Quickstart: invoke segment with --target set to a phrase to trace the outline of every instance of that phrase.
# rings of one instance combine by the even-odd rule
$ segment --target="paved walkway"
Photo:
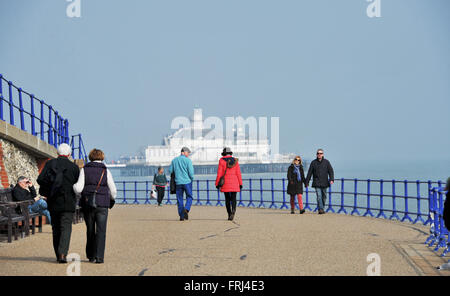
[[[450,275],[448,271],[440,272],[433,268],[445,261],[423,244],[428,234],[428,227],[379,219],[333,214],[319,215],[308,212],[303,215],[291,215],[287,210],[238,208],[235,222],[226,221],[226,211],[224,207],[192,207],[189,221],[178,221],[176,206],[134,205],[117,205],[110,213],[108,227],[105,265],[90,264],[84,255],[85,233],[85,224],[74,225],[70,251],[81,255],[81,275],[163,275],[200,275],[232,276],[237,275],[266,275],[270,276],[285,275],[295,276],[310,275],[366,275],[368,265],[367,256],[372,253],[379,254],[381,261],[381,275]],[[51,226],[45,225],[43,232],[9,244],[2,238],[0,245],[0,275],[66,275],[67,265],[60,265],[55,262],[51,239]]]

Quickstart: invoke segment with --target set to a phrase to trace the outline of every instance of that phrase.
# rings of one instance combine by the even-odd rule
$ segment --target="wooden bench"
[[[33,200],[26,201],[22,201],[18,202],[13,200],[12,192],[13,188],[11,186],[10,188],[0,189],[0,225],[7,226],[8,242],[11,243],[12,241],[12,236],[14,233],[14,239],[17,240],[18,236],[19,228],[24,235],[29,237],[30,231],[30,219],[31,221],[31,230],[32,234],[35,234],[36,223],[36,219],[38,219],[38,225],[39,232],[42,232],[42,214],[36,213],[30,213],[28,207],[29,205],[33,204]],[[15,210],[20,208],[20,214]]]

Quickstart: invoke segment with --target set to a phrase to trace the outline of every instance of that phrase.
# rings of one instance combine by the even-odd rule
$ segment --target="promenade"
[[[226,221],[227,215],[224,207],[193,206],[188,221],[178,221],[176,206],[168,205],[160,207],[153,205],[117,205],[110,212],[108,224],[105,264],[90,264],[85,257],[85,223],[73,225],[70,253],[81,254],[81,276],[101,275],[110,276],[233,276],[242,275],[267,276],[346,275],[365,276],[368,267],[367,256],[372,253],[379,254],[381,261],[381,276],[450,275],[450,271],[439,271],[433,268],[447,261],[423,244],[429,233],[429,227],[381,219],[335,214],[318,215],[310,212],[293,215],[287,210],[248,208],[238,208],[235,221]],[[11,275],[38,275],[65,276],[68,265],[57,264],[52,247],[51,226],[45,225],[42,232],[10,244],[2,237],[0,243],[0,276]]]

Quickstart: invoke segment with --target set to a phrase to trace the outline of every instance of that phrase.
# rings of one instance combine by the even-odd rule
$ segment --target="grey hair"
[[[58,155],[63,156],[70,156],[71,154],[71,148],[68,144],[64,143],[63,143],[58,146],[57,151]]]
[[[28,178],[24,176],[20,176],[17,181],[17,183],[19,183],[23,181],[28,179]]]

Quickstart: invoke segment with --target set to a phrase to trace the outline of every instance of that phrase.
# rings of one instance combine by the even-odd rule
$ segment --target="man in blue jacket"
[[[175,174],[176,192],[178,209],[178,213],[180,217],[180,221],[188,220],[188,214],[190,210],[192,203],[193,198],[192,195],[192,183],[194,179],[194,170],[193,166],[192,161],[188,158],[191,152],[188,147],[183,147],[181,151],[181,155],[173,159],[169,168],[169,173],[170,175],[173,171]],[[184,205],[183,197],[183,193],[186,193],[186,204]]]

